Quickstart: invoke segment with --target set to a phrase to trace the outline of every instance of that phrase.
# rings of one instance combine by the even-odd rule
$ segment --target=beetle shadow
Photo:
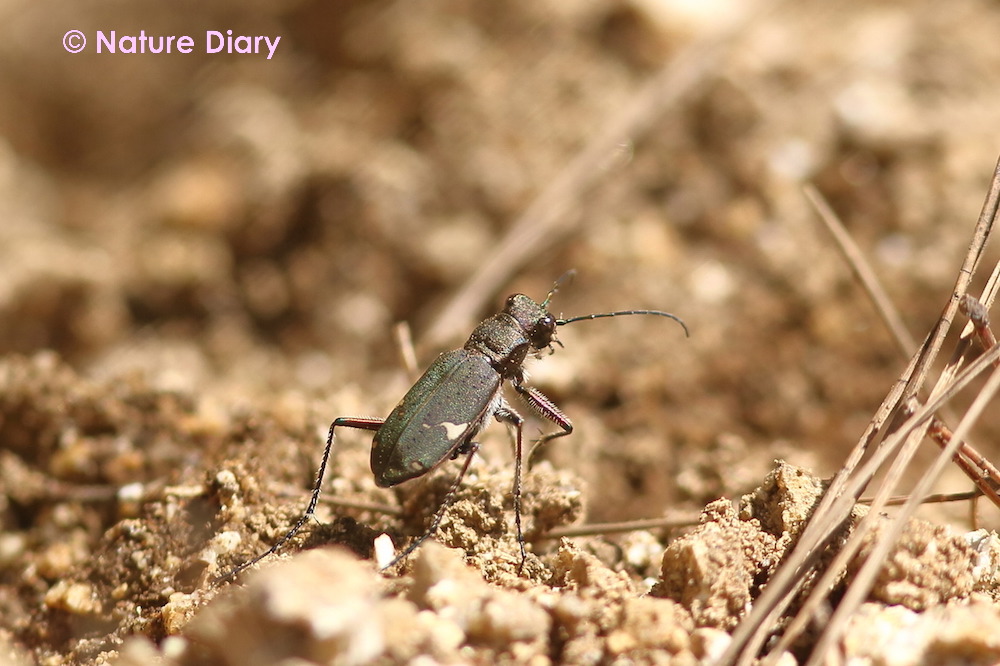
[[[374,555],[373,542],[382,532],[375,530],[351,517],[347,516],[341,516],[328,523],[315,523],[306,533],[297,551],[333,545],[340,545],[346,547],[363,559],[372,559]]]

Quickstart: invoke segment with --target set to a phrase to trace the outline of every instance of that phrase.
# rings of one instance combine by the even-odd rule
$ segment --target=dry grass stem
[[[825,601],[831,586],[874,525],[874,519],[891,500],[936,412],[1000,356],[1000,348],[995,347],[961,370],[968,357],[969,340],[977,328],[971,321],[966,327],[954,354],[922,406],[917,397],[941,348],[981,258],[1000,205],[1000,167],[998,163],[969,248],[944,311],[889,392],[839,472],[835,476],[794,549],[772,577],[746,617],[733,634],[733,641],[716,664],[749,664],[754,662],[784,612],[799,594],[802,586],[832,537],[837,533],[877,470],[891,459],[890,468],[876,490],[870,511],[814,585],[800,609],[763,663],[774,663],[808,625]],[[867,595],[884,557],[895,543],[906,520],[927,495],[930,487],[958,450],[973,424],[1000,384],[1000,374],[994,373],[964,416],[950,441],[920,480],[890,529],[880,535],[874,553],[844,596],[813,651],[810,664],[820,664],[827,649],[840,637],[845,621]],[[806,192],[903,351],[914,344],[870,267],[825,202],[812,187]],[[995,267],[982,299],[988,308],[1000,283],[1000,266]],[[896,426],[890,432],[885,426],[894,422]]]

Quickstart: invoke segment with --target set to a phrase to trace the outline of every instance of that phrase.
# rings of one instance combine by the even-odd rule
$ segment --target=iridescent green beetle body
[[[501,379],[484,356],[459,349],[441,355],[414,385],[376,433],[371,452],[371,466],[377,486],[390,487],[427,473],[474,438],[490,415],[502,384]]]
[[[466,454],[464,466],[427,530],[382,568],[389,568],[403,559],[435,532],[478,448],[475,438],[491,416],[515,429],[514,513],[522,566],[527,558],[521,526],[521,482],[523,418],[503,399],[502,388],[506,382],[535,413],[559,426],[560,431],[543,436],[535,445],[572,433],[573,423],[540,391],[524,384],[523,364],[529,354],[537,355],[557,342],[556,326],[589,319],[638,314],[665,316],[677,320],[688,334],[684,322],[667,312],[648,310],[630,310],[558,319],[548,312],[548,303],[558,287],[558,281],[541,304],[520,293],[508,297],[502,310],[476,326],[463,348],[442,354],[415,383],[386,419],[367,417],[339,417],[332,422],[309,504],[297,523],[268,550],[219,578],[226,581],[274,552],[296,535],[315,511],[337,426],[374,431],[370,464],[378,487],[390,487],[426,474],[445,461]]]
[[[444,461],[455,457],[464,448],[469,446],[490,417],[499,413],[505,421],[509,412],[499,392],[505,380],[519,386],[523,380],[523,364],[528,353],[549,347],[555,339],[555,318],[540,305],[524,295],[518,294],[508,298],[504,310],[478,325],[463,348],[442,354],[417,381],[376,432],[371,453],[371,466],[377,486],[389,487],[425,474]]]

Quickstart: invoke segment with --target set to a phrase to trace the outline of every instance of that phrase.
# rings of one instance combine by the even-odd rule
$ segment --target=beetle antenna
[[[542,309],[547,309],[549,303],[554,294],[556,293],[563,284],[569,282],[575,277],[576,271],[574,268],[567,271],[556,280],[552,288],[548,293],[541,305]]]
[[[679,323],[684,330],[686,338],[690,336],[688,328],[684,321],[675,315],[663,311],[649,310],[627,310],[607,313],[598,313],[573,317],[566,319],[557,319],[555,323],[559,326],[579,321],[608,317],[627,315],[653,315],[667,317]]]

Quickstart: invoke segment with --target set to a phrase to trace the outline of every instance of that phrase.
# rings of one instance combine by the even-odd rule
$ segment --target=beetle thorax
[[[520,293],[507,298],[504,309],[478,325],[465,345],[465,349],[482,353],[490,358],[491,363],[505,379],[520,379],[523,374],[522,366],[529,352],[549,347],[555,337],[555,319],[542,306]]]

